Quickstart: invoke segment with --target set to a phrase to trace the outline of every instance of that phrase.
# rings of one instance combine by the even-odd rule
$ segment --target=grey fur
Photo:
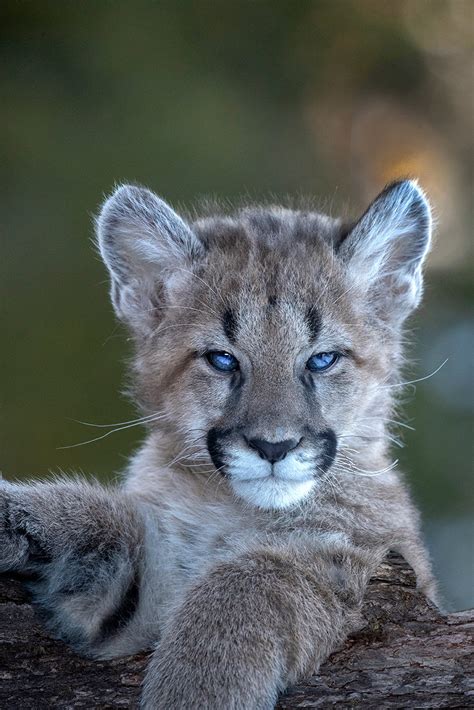
[[[122,485],[109,488],[75,479],[29,484],[0,483],[0,569],[33,573],[29,588],[52,633],[70,642],[79,651],[104,659],[157,645],[147,672],[141,705],[146,709],[263,710],[273,708],[279,692],[316,668],[360,622],[360,608],[367,582],[389,548],[399,550],[416,569],[420,587],[434,599],[435,587],[419,531],[418,515],[389,456],[388,426],[400,381],[402,321],[420,300],[421,269],[430,238],[429,206],[415,183],[401,182],[389,187],[352,228],[315,212],[256,206],[186,223],[155,195],[140,188],[122,187],[106,202],[97,223],[99,246],[111,276],[114,308],[134,334],[136,396],[149,430],[145,444],[132,460]],[[250,444],[254,438],[272,443],[291,440],[296,443],[278,463],[262,459]],[[231,351],[239,360],[240,368],[228,375],[214,371],[204,355],[210,350]],[[305,365],[312,353],[338,350],[342,355],[328,373],[312,374]]]

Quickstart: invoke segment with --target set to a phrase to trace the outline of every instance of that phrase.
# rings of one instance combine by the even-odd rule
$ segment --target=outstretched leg
[[[97,657],[107,657],[132,653],[149,644],[153,640],[153,629],[140,621],[140,593],[144,563],[143,556],[145,527],[143,514],[121,490],[84,482],[85,481],[63,481],[16,485],[0,480],[0,571],[14,571],[25,575],[33,598],[50,631],[70,644],[78,651]]]
[[[142,710],[187,710],[192,707],[210,710],[272,710],[279,693],[305,675],[314,672],[350,631],[360,625],[360,608],[366,583],[384,555],[384,550],[367,550],[328,544],[325,549],[310,551],[260,550],[218,565],[189,591],[182,605],[169,625],[148,667],[142,702]]]

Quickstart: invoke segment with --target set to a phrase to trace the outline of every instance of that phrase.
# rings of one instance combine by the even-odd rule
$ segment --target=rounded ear
[[[110,275],[111,283],[111,299],[117,316],[134,330],[144,332],[156,326],[157,307],[160,295],[173,271],[189,265],[203,253],[202,245],[186,223],[168,204],[148,189],[129,185],[122,185],[105,202],[96,221],[96,231],[99,250]]]
[[[390,184],[376,198],[344,239],[338,250],[338,254],[345,263],[351,278],[370,294],[370,301],[384,319],[402,322],[419,303],[422,295],[422,266],[430,246],[432,227],[431,211],[428,200],[416,181],[405,180]]]

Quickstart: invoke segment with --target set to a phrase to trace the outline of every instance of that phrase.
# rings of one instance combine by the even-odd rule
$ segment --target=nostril
[[[251,439],[246,439],[247,444],[258,453],[260,457],[268,461],[273,464],[285,458],[288,452],[292,450],[298,446],[301,440],[291,439],[278,442],[270,442],[262,439],[255,438]]]

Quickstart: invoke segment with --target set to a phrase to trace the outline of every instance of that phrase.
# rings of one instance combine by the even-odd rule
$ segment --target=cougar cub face
[[[146,374],[151,372],[158,385],[149,403],[153,410],[163,407],[175,424],[174,437],[180,427],[196,437],[214,466],[238,495],[251,503],[268,507],[288,506],[304,497],[333,464],[338,445],[338,437],[349,424],[365,374],[364,364],[380,367],[376,357],[369,358],[370,345],[354,325],[358,312],[351,307],[346,280],[331,258],[331,248],[320,240],[296,242],[286,224],[287,213],[269,223],[267,214],[241,216],[239,224],[218,227],[215,221],[194,228],[207,251],[206,261],[193,277],[184,280],[173,292],[173,306],[158,327],[143,370],[145,397],[150,384]],[[323,225],[313,221],[313,234],[321,233]],[[164,385],[169,393],[164,402],[158,393]],[[262,239],[256,238],[256,225],[261,225]],[[164,362],[167,374],[159,375]]]
[[[299,502],[335,470],[336,461],[367,432],[368,416],[382,416],[388,381],[397,367],[400,326],[421,296],[421,266],[429,242],[430,220],[427,203],[416,184],[405,180],[386,189],[352,228],[313,212],[296,212],[276,207],[244,209],[231,216],[214,216],[188,225],[154,194],[141,188],[121,187],[105,204],[98,221],[99,247],[112,276],[112,298],[117,314],[131,329],[137,345],[136,372],[138,398],[166,437],[168,462],[210,479],[209,485],[229,485],[235,494],[251,504],[266,508],[284,508]]]

